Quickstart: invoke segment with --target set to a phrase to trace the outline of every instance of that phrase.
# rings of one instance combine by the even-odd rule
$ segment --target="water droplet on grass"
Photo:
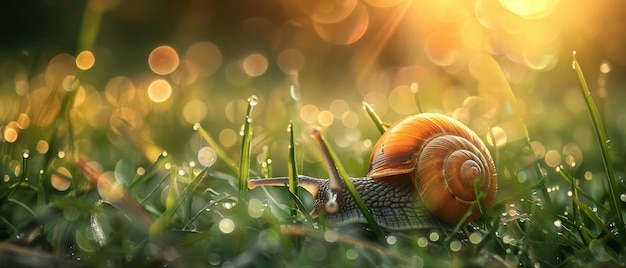
[[[257,105],[258,103],[258,97],[255,95],[253,95],[249,97],[247,101],[248,101],[249,105],[253,107]]]

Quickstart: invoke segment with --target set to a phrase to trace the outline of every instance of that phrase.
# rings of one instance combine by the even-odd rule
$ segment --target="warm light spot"
[[[590,180],[594,177],[593,176],[592,172],[588,171],[587,170],[584,174],[584,179],[586,180]]]
[[[60,175],[53,173],[51,176],[51,184],[53,188],[59,191],[64,191],[68,189],[70,187],[71,183],[72,176],[70,172],[67,168],[63,167],[60,167],[55,171],[60,174]]]
[[[206,146],[201,148],[198,152],[197,157],[198,157],[198,161],[201,165],[205,167],[209,167],[213,165],[216,161],[217,159],[217,155],[215,151],[212,147]]]
[[[381,92],[379,91],[374,91],[367,93],[364,97],[364,101],[370,104],[375,110],[377,114],[381,116],[385,114],[388,110],[389,106],[389,102],[387,96]]]
[[[172,73],[171,76],[173,82],[179,85],[191,85],[197,81],[198,77],[198,73],[196,69],[195,65],[190,62],[185,60],[180,63],[179,68]]]
[[[6,126],[4,129],[3,134],[3,136],[4,140],[10,143],[12,143],[16,141],[18,137],[18,131],[14,128]]]
[[[545,156],[546,150],[545,146],[541,142],[537,141],[532,141],[531,144],[532,150],[533,148],[534,153],[537,158],[542,158]]]
[[[30,85],[26,75],[22,73],[16,75],[15,82],[15,90],[18,96],[24,96],[29,91]]]
[[[29,127],[30,125],[30,118],[27,114],[23,113],[20,113],[17,120],[16,119],[17,126],[21,129],[25,129]]]
[[[348,102],[343,99],[337,99],[330,103],[329,109],[333,114],[336,118],[341,118],[345,112],[346,112],[350,109]]]
[[[387,8],[395,6],[401,2],[403,0],[365,0],[365,2],[372,6],[379,8]]]
[[[316,22],[328,24],[329,23],[335,23],[343,20],[347,18],[353,11],[358,1],[356,0],[322,0],[314,2],[317,4],[312,10],[311,19]]]
[[[248,56],[247,56],[243,62],[243,68],[247,75],[254,77],[257,77],[263,74],[264,74],[267,69],[268,65],[268,62],[266,58],[262,54],[256,53]]]
[[[528,19],[536,19],[545,17],[552,13],[554,7],[558,4],[559,0],[499,0],[503,7],[514,13],[521,17]]]
[[[69,91],[73,91],[78,88],[79,84],[79,80],[76,76],[72,75],[68,75],[63,79],[62,86],[64,90]]]
[[[242,118],[244,118],[247,107],[247,102],[241,99],[236,99],[228,102],[225,106],[225,115],[228,120],[233,123],[241,123]]]
[[[108,201],[113,202],[118,200],[124,195],[123,190],[117,183],[114,177],[114,173],[109,171],[101,174],[97,181],[97,188],[98,192],[102,199]]]
[[[105,96],[107,100],[111,105],[116,106],[130,105],[132,103],[128,103],[135,97],[136,93],[136,89],[134,84],[129,78],[122,76],[118,76],[109,80],[105,87]]]
[[[359,122],[359,117],[356,112],[350,111],[346,111],[341,117],[342,123],[348,128],[354,128],[358,126]]]
[[[155,102],[160,103],[166,101],[171,96],[172,92],[172,90],[171,85],[165,80],[159,79],[154,81],[149,85],[148,90],[148,94],[150,99]]]
[[[612,66],[611,63],[605,60],[604,62],[603,60],[600,66],[600,69],[601,73],[605,73],[604,74],[608,73],[612,70]]]
[[[502,147],[507,144],[507,135],[504,129],[500,127],[493,127],[488,133],[487,137],[487,141],[491,146]]]
[[[71,55],[65,53],[59,54],[52,58],[49,62],[46,71],[46,86],[53,88],[59,86],[62,82],[65,77],[69,75],[75,75],[76,70],[75,63],[75,58]]]
[[[567,164],[571,166],[573,164],[578,165],[582,164],[583,160],[583,154],[581,149],[577,144],[573,143],[568,143],[563,147],[562,154],[566,156],[566,160]]]
[[[247,83],[251,78],[245,71],[243,67],[243,61],[233,61],[228,64],[225,69],[225,75],[229,83],[233,85],[243,85]]]
[[[186,122],[192,124],[196,122],[200,122],[204,120],[207,114],[208,110],[204,102],[198,99],[193,99],[186,103],[183,109],[183,116]]]
[[[392,90],[389,95],[389,104],[393,110],[400,114],[411,114],[417,112],[417,106],[415,100],[415,95],[410,91],[410,86],[406,85],[401,86],[397,87]]]
[[[300,108],[300,118],[305,122],[308,124],[312,124],[317,121],[317,118],[319,113],[319,109],[315,105],[311,104],[306,104]]]
[[[320,125],[325,126],[329,126],[333,123],[334,119],[334,118],[331,112],[329,111],[321,111],[318,115],[317,119]]]
[[[236,142],[238,138],[237,134],[234,129],[226,128],[221,131],[220,130],[219,136],[218,138],[221,144],[225,147],[229,147],[233,146]]]
[[[456,43],[453,38],[443,33],[436,32],[427,37],[424,44],[424,49],[429,59],[434,63],[441,66],[450,66],[456,61],[459,56],[459,52],[455,48]]]
[[[77,55],[76,60],[76,65],[79,69],[83,70],[87,70],[91,68],[92,68],[95,63],[95,58],[94,54],[90,51],[82,51]]]
[[[369,24],[369,15],[367,9],[363,4],[356,2],[354,9],[348,16],[335,22],[326,22],[318,20],[313,20],[313,26],[316,33],[324,40],[330,43],[340,45],[348,45],[360,40],[368,28]]]
[[[222,63],[222,56],[219,48],[212,43],[208,42],[198,42],[193,45],[189,48],[185,54],[185,59],[190,62],[194,65],[198,75],[203,76],[208,76],[212,74],[219,69]]]
[[[179,58],[177,52],[170,46],[159,46],[152,51],[149,56],[148,60],[149,66],[152,71],[157,74],[164,75],[172,73],[178,67],[179,63]]]
[[[305,61],[305,56],[299,50],[295,49],[286,49],[279,54],[277,59],[277,63],[280,69],[284,72],[290,74],[294,74],[299,72],[304,67]]]
[[[36,146],[36,149],[38,153],[43,154],[47,153],[49,149],[49,145],[47,141],[43,140],[39,140]]]
[[[545,161],[548,166],[553,167],[560,165],[561,161],[561,155],[555,150],[551,150],[547,152],[544,158]]]

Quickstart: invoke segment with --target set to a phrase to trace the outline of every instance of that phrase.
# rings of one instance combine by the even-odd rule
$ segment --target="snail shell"
[[[445,222],[452,223],[458,223],[476,200],[474,181],[479,180],[478,185],[482,193],[482,200],[486,208],[493,203],[497,189],[497,177],[494,163],[487,148],[478,136],[470,129],[460,122],[448,116],[431,113],[425,113],[407,117],[391,126],[381,137],[375,145],[370,158],[370,166],[368,176],[375,180],[412,180],[414,188],[429,211]],[[474,206],[473,212],[467,221],[474,220],[480,216],[479,206]]]
[[[488,150],[476,134],[460,122],[450,117],[438,114],[426,113],[405,118],[394,124],[383,134],[374,147],[371,155],[368,177],[349,179],[377,222],[383,227],[394,230],[423,229],[437,228],[441,223],[458,224],[470,208],[474,207],[467,221],[478,218],[480,214],[478,206],[474,205],[476,198],[474,186],[479,186],[484,206],[489,207],[493,202],[497,189],[497,179],[495,166]],[[364,217],[341,181],[328,180],[299,175],[299,185],[312,194],[315,199],[315,207],[311,215],[323,214],[330,225],[340,225],[357,222],[365,222]],[[278,186],[287,184],[287,178],[249,180],[248,187],[252,188],[262,185],[268,186],[273,185]]]

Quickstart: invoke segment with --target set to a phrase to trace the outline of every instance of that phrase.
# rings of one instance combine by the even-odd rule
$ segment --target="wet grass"
[[[137,266],[252,266],[256,267],[333,265],[358,267],[487,266],[532,267],[626,265],[626,235],[623,218],[624,206],[619,197],[625,190],[618,183],[610,156],[606,134],[578,62],[574,58],[574,65],[602,154],[604,186],[599,195],[581,185],[569,166],[559,166],[554,174],[546,172],[547,168],[537,158],[527,167],[518,167],[516,156],[533,154],[528,133],[523,141],[500,148],[493,148],[503,195],[499,195],[494,205],[487,209],[478,203],[485,216],[467,225],[459,225],[454,231],[390,232],[382,229],[373,221],[368,225],[331,228],[309,216],[311,198],[294,187],[263,187],[249,191],[246,186],[248,178],[272,177],[270,156],[266,154],[262,170],[251,169],[252,157],[250,150],[254,131],[251,116],[256,99],[250,98],[243,126],[239,161],[233,160],[198,123],[194,129],[214,150],[224,164],[217,168],[199,168],[194,165],[173,166],[166,152],[145,168],[131,161],[116,166],[115,172],[105,172],[95,160],[77,156],[70,158],[51,153],[41,155],[22,150],[19,143],[2,143],[3,156],[0,166],[4,180],[0,187],[0,264],[37,267],[61,266],[114,267]],[[289,124],[288,175],[292,181],[299,175],[297,168],[299,147],[294,140],[293,124]],[[348,175],[340,163],[351,159],[338,158],[319,132],[316,137],[336,165],[327,167],[345,180]],[[364,103],[365,111],[382,133],[387,127],[370,105]],[[570,191],[552,191],[546,184],[547,179],[566,181]],[[72,182],[69,189],[59,192],[49,182],[59,179]],[[521,184],[515,179],[523,171],[534,175],[533,179]],[[72,178],[59,171],[60,166],[72,171]],[[120,181],[116,176],[129,178]],[[59,121],[70,119],[64,116]]]

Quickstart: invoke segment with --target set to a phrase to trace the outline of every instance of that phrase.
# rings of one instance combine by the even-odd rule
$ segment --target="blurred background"
[[[386,123],[420,112],[436,112],[451,115],[466,123],[493,146],[505,149],[508,144],[524,137],[512,117],[520,116],[527,126],[535,153],[545,167],[575,166],[578,177],[590,179],[602,170],[595,136],[572,66],[572,55],[575,51],[603,116],[618,166],[624,166],[622,155],[626,130],[626,111],[622,107],[626,53],[626,3],[622,1],[496,0],[446,0],[438,1],[404,0],[236,1],[190,0],[176,1],[154,0],[64,0],[56,1],[11,1],[1,4],[0,29],[0,121],[5,162],[18,161],[23,149],[42,154],[72,150],[112,168],[122,159],[134,159],[140,166],[151,164],[164,149],[178,165],[224,166],[210,146],[192,128],[197,122],[237,161],[241,142],[240,132],[249,97],[255,95],[259,101],[253,112],[253,169],[258,169],[267,153],[273,160],[274,175],[286,175],[287,125],[292,120],[296,127],[300,173],[325,177],[317,149],[308,134],[312,127],[321,128],[353,176],[365,175],[370,151],[379,134],[362,107],[364,101],[372,105]],[[524,172],[507,175],[524,183]],[[496,138],[486,139],[491,128]]]

